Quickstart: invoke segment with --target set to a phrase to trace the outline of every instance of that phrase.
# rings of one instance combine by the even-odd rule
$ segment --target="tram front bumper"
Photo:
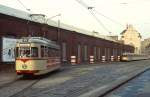
[[[38,73],[40,71],[38,70],[18,70],[15,72],[19,75],[24,74],[31,74]]]

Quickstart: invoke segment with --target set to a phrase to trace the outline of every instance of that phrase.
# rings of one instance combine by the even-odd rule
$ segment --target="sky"
[[[120,35],[121,32],[125,29],[127,24],[132,24],[135,29],[141,34],[143,39],[148,38],[150,37],[150,11],[149,13],[150,7],[150,0],[78,0],[78,1],[82,1],[87,5],[94,8],[92,9],[97,11],[98,12],[92,11],[92,12],[95,16],[98,19],[96,20],[87,8],[86,8],[81,4],[75,0],[0,0],[0,4],[3,5],[17,9],[28,12],[26,8],[31,10],[32,12],[31,13],[41,14],[45,14],[48,18],[52,17],[58,14],[62,14],[61,15],[51,19],[55,21],[61,20],[60,21],[60,22],[80,28],[91,31],[95,31],[103,35],[110,35],[109,31],[110,33],[111,31],[111,35]]]

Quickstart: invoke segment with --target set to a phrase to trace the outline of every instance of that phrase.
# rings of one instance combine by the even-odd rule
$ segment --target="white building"
[[[131,25],[127,25],[126,29],[121,33],[121,42],[122,40],[124,44],[126,44],[134,46],[135,50],[134,52],[137,54],[140,54],[141,52],[141,36],[139,32],[130,24]]]
[[[150,55],[150,38],[146,38],[148,39],[144,39],[144,41],[142,41],[141,46],[141,50],[143,54],[145,54]]]

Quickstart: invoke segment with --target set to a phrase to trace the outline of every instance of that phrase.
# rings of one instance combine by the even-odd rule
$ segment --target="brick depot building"
[[[61,49],[61,59],[62,63],[70,63],[70,57],[72,56],[76,56],[77,63],[88,63],[89,61],[89,56],[94,56],[94,61],[97,62],[101,62],[102,58],[102,56],[105,56],[107,61],[109,61],[111,56],[113,56],[116,58],[122,54],[124,52],[134,52],[134,48],[131,46],[122,44],[116,41],[111,40],[107,37],[101,36],[100,35],[94,36],[91,32],[63,24],[60,24],[60,27],[58,28],[56,23],[52,21],[49,21],[49,25],[45,24],[41,24],[33,21],[32,22],[29,16],[31,14],[21,11],[15,9],[0,5],[1,8],[0,11],[0,52],[1,50],[0,62],[6,62],[8,61],[4,61],[4,55],[5,50],[9,49],[9,47],[5,47],[3,46],[10,43],[4,41],[5,38],[16,39],[27,36],[33,36],[44,37],[53,41],[55,41],[60,45]]]

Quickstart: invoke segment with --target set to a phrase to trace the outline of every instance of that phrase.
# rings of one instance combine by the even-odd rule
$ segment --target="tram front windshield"
[[[18,47],[16,52],[17,54],[16,53],[17,57],[23,58],[26,57],[38,57],[38,48],[36,47],[30,47],[32,48],[28,47],[19,47],[19,50]]]

